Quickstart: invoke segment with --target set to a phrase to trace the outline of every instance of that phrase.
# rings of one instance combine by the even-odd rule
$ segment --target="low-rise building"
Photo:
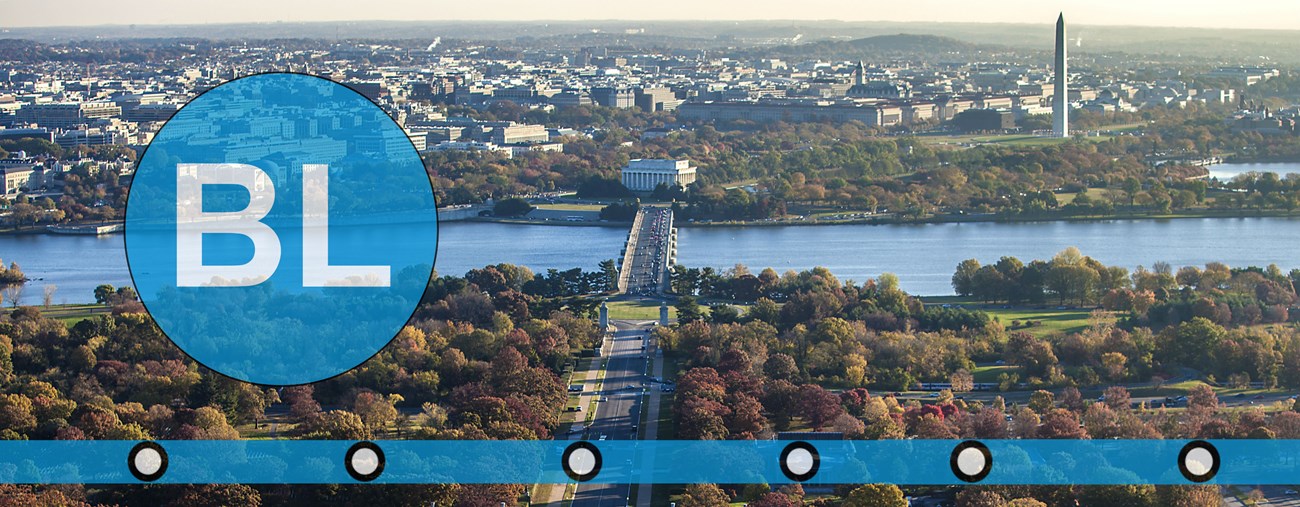
[[[55,102],[24,104],[16,113],[15,120],[21,123],[29,123],[48,128],[68,128],[80,125],[87,125],[98,119],[103,119],[118,116],[122,113],[121,107],[111,102]]]
[[[36,166],[32,164],[2,164],[0,168],[0,195],[13,196],[25,192],[34,185],[40,184],[39,173]]]
[[[621,178],[624,186],[635,192],[652,192],[660,184],[685,187],[696,181],[697,168],[691,165],[689,160],[657,159],[633,159],[622,169]]]
[[[440,143],[429,148],[428,151],[468,151],[472,152],[477,151],[498,153],[502,153],[508,158],[513,158],[513,150],[507,147],[503,147],[492,143],[488,143],[472,141],[450,141]]]

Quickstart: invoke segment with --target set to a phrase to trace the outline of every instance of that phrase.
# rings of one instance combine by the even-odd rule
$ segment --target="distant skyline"
[[[35,2],[28,0],[0,0],[0,28],[110,25],[211,24],[277,22],[326,22],[382,20],[403,21],[598,21],[611,20],[644,21],[697,20],[737,21],[752,20],[806,20],[1010,23],[1052,24],[1061,10],[1072,25],[1122,25],[1254,29],[1300,29],[1300,2],[1285,0],[1258,0],[1232,3],[1160,0],[1098,0],[1087,2],[1020,0],[977,2],[950,0],[918,0],[910,2],[863,2],[859,0],[761,0],[714,2],[683,0],[660,0],[632,10],[600,0],[572,0],[562,3],[515,0],[498,0],[488,4],[418,0],[375,0],[360,2],[289,0],[230,0],[204,3],[125,0],[109,3],[74,0],[58,2]]]

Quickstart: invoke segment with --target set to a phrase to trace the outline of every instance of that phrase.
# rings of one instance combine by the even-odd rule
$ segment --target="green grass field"
[[[554,204],[539,204],[535,205],[538,209],[562,211],[592,211],[599,212],[604,206],[597,204],[558,203]]]
[[[1005,308],[999,304],[987,304],[956,296],[921,297],[926,304],[944,304],[959,305],[964,308],[983,311],[998,321],[1009,330],[1026,332],[1039,337],[1043,337],[1055,334],[1066,334],[1081,331],[1087,327],[1093,310],[1092,308],[1072,308],[1058,309],[1054,306],[1036,307],[1012,306]],[[1012,328],[1013,321],[1021,321],[1021,326]],[[1024,325],[1030,320],[1041,324],[1029,326]]]
[[[987,365],[983,366],[978,366],[971,370],[974,383],[993,383],[998,382],[998,375],[1005,373],[1011,374],[1019,371],[1020,367],[1009,365]]]
[[[1007,134],[1003,135],[953,135],[931,136],[920,136],[919,139],[928,144],[1000,144],[1025,147],[1030,146],[1050,146],[1067,142],[1071,139],[1038,136],[1025,134]],[[1111,139],[1113,136],[1103,136],[1082,137],[1086,141],[1099,142]]]
[[[1087,327],[1092,310],[1088,309],[1022,309],[1013,307],[1009,309],[991,308],[983,310],[999,321],[1010,330],[1023,331],[1040,337],[1055,334],[1066,334],[1079,332]],[[1012,328],[1012,323],[1018,320],[1022,323],[1020,327]],[[1041,323],[1031,326],[1025,327],[1029,321]]]
[[[1073,202],[1077,194],[1075,193],[1056,193],[1055,196],[1060,206],[1064,206]],[[1106,189],[1098,188],[1089,188],[1086,193],[1091,198],[1095,200],[1105,198],[1107,191]]]
[[[70,304],[66,305],[53,305],[48,308],[42,307],[37,307],[45,317],[56,319],[70,326],[74,325],[79,322],[97,315],[108,314],[111,312],[111,308],[102,305],[94,304]]]
[[[1193,388],[1206,383],[1200,380],[1189,380],[1181,382],[1165,384],[1157,390],[1154,386],[1130,388],[1130,395],[1134,397],[1165,396],[1174,396],[1187,395]],[[1240,394],[1246,396],[1252,396],[1260,394],[1276,393],[1281,391],[1258,388],[1243,388],[1211,387],[1220,398],[1230,398]]]
[[[631,320],[657,320],[659,317],[659,304],[654,302],[635,300],[625,300],[621,301],[613,301],[607,302],[610,319]],[[676,318],[676,310],[670,304],[669,309],[669,318]]]

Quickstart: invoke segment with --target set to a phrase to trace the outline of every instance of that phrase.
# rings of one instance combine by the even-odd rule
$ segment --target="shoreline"
[[[989,215],[970,216],[940,215],[916,219],[909,219],[893,217],[879,217],[844,220],[792,220],[695,222],[675,221],[676,228],[741,227],[760,227],[862,225],[880,226],[887,225],[919,225],[961,223],[1035,223],[1058,222],[1091,222],[1133,220],[1230,219],[1257,218],[1300,218],[1300,210],[1290,212],[1283,210],[1270,211],[1252,210],[1202,210],[1190,213],[1090,215],[1084,216],[1019,216]],[[583,222],[567,222],[510,218],[476,217],[455,222],[499,223],[506,224],[563,227],[596,227],[627,228],[631,221]]]
[[[1009,223],[1088,222],[1116,221],[1204,219],[1287,218],[1300,218],[1300,211],[1270,210],[1203,210],[1194,212],[1177,212],[1165,214],[1127,214],[1072,216],[1007,216],[994,214],[986,215],[941,215],[912,219],[885,216],[844,220],[801,220],[727,221],[694,222],[676,221],[676,228],[743,227],[804,227],[850,225],[884,226],[889,225],[921,225],[975,223]],[[438,221],[441,225],[460,222],[559,227],[599,227],[625,229],[630,226],[631,221],[585,221],[579,222],[489,217],[474,217],[461,220]],[[123,234],[122,229],[100,234],[73,234],[51,231],[46,228],[10,229],[0,229],[0,236],[50,235],[55,236],[105,236]]]

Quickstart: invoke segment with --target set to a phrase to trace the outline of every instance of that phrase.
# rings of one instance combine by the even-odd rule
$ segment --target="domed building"
[[[854,70],[854,83],[849,89],[846,95],[850,98],[868,98],[897,99],[908,98],[912,95],[910,85],[904,81],[894,80],[875,80],[868,82],[866,78],[866,68],[860,60]]]

